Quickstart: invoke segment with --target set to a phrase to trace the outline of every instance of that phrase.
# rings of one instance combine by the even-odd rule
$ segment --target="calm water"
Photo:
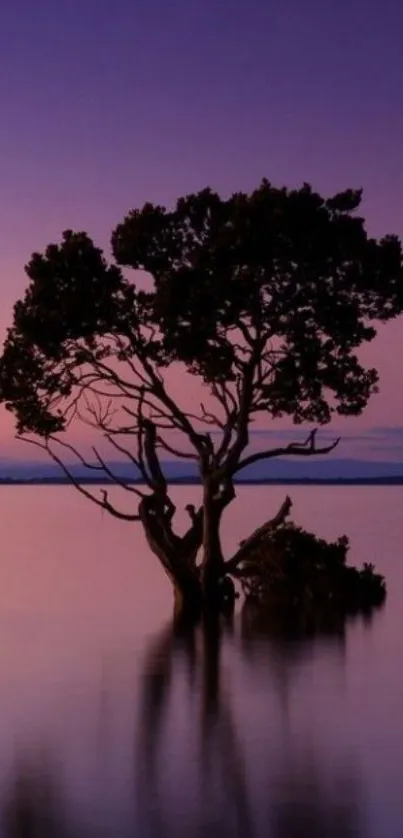
[[[41,830],[34,836],[168,836],[260,836],[267,838],[400,838],[403,834],[403,489],[396,488],[292,487],[295,520],[327,537],[348,533],[352,542],[351,561],[372,561],[387,576],[389,595],[385,609],[370,622],[354,621],[337,637],[287,641],[273,635],[250,636],[239,617],[224,629],[220,645],[205,645],[201,636],[174,638],[170,627],[171,592],[157,561],[147,551],[139,528],[104,516],[69,488],[0,488],[0,783],[1,835],[8,836],[16,807],[27,817],[31,807],[42,813]],[[224,540],[228,552],[253,528],[277,509],[285,494],[283,488],[244,488],[227,516]],[[198,493],[195,489],[180,488],[175,498],[182,507]]]

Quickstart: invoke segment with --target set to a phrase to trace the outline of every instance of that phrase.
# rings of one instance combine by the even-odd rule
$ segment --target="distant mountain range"
[[[276,460],[263,461],[256,463],[238,475],[237,482],[259,483],[300,482],[328,482],[332,483],[359,482],[403,483],[403,462],[379,461],[364,461],[356,459],[331,459],[318,457],[310,459],[285,458]],[[17,482],[65,482],[64,474],[58,466],[52,462],[40,463],[31,461],[25,462],[0,459],[0,483]],[[169,482],[178,483],[199,483],[197,467],[193,462],[176,460],[163,463],[163,469]],[[80,465],[70,465],[71,472],[77,478],[86,482],[109,482],[103,473],[88,469]],[[141,482],[140,475],[131,464],[124,462],[111,462],[108,467],[120,477],[135,482]]]

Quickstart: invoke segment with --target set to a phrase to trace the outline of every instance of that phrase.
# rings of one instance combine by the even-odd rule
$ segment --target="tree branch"
[[[231,444],[233,433],[235,429],[236,425],[237,417],[237,411],[235,410],[228,415],[226,423],[223,429],[223,435],[216,454],[217,462],[220,463],[225,455],[226,455]]]
[[[100,465],[109,478],[114,481],[114,483],[129,492],[135,493],[138,497],[143,498],[145,497],[145,493],[142,492],[134,486],[118,476],[115,472],[113,472],[105,461],[101,456],[95,446],[93,446],[92,449],[100,464]]]
[[[249,441],[249,436],[248,429],[253,398],[253,383],[255,371],[260,359],[260,341],[256,340],[253,345],[253,349],[248,362],[244,365],[244,372],[239,385],[237,385],[237,389],[239,398],[239,406],[236,424],[236,439],[229,451],[227,460],[223,467],[225,473],[234,474],[237,469],[236,467],[240,457],[247,446]]]
[[[194,461],[198,461],[198,456],[193,453],[181,451],[170,445],[159,435],[157,437],[157,444],[168,452],[177,457],[181,459],[189,459]]]
[[[232,558],[225,563],[225,571],[228,573],[235,571],[238,567],[250,554],[258,546],[261,541],[271,530],[275,529],[283,524],[289,513],[292,505],[292,501],[288,495],[277,513],[274,517],[258,528],[245,540],[241,544],[239,549]]]
[[[332,443],[326,446],[316,447],[315,441],[317,430],[315,429],[309,435],[306,441],[302,443],[291,443],[286,446],[271,449],[250,455],[242,460],[232,468],[231,473],[233,475],[256,462],[280,456],[311,456],[324,455],[334,450],[341,440],[338,438]]]
[[[157,453],[157,436],[155,424],[150,419],[142,419],[142,423],[144,430],[144,451],[148,469],[150,473],[152,482],[152,487],[157,494],[166,495],[167,491],[167,485],[165,477],[162,471]]]
[[[102,509],[106,510],[113,516],[121,520],[132,521],[137,521],[141,520],[139,514],[131,515],[127,513],[123,513],[118,510],[108,501],[107,492],[104,491],[103,499],[99,500],[80,483],[78,478],[74,476],[61,459],[51,448],[48,440],[41,442],[21,436],[15,437],[22,441],[40,448],[46,452],[61,469],[72,485],[83,495]],[[73,448],[65,443],[61,443],[57,440],[63,446]],[[78,458],[82,460],[77,451]]]
[[[204,450],[203,441],[201,435],[196,432],[187,415],[183,412],[169,395],[166,390],[162,378],[154,369],[143,353],[142,354],[141,361],[145,370],[153,385],[154,396],[160,400],[170,412],[173,418],[177,420],[179,428],[186,434],[197,452],[202,455]]]

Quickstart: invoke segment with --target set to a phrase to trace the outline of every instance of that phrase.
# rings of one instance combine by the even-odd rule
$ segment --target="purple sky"
[[[0,206],[1,335],[10,321],[12,305],[25,286],[23,267],[33,249],[41,249],[67,227],[85,229],[106,247],[111,229],[129,209],[149,199],[169,204],[177,195],[211,185],[224,193],[254,187],[264,175],[277,184],[297,185],[306,179],[324,193],[361,185],[365,191],[364,211],[371,233],[403,232],[403,56],[401,45],[403,6],[400,0],[342,0],[276,0],[96,0],[14,0],[0,6]],[[386,327],[366,355],[380,369],[382,392],[351,430],[403,424],[403,321]],[[1,413],[0,454],[12,440],[12,422]]]

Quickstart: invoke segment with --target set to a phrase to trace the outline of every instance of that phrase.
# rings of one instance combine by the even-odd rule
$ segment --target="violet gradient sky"
[[[277,184],[297,185],[307,180],[324,193],[361,185],[365,191],[364,211],[371,234],[403,233],[403,54],[402,50],[403,4],[398,0],[216,0],[6,0],[0,4],[0,332],[2,337],[11,317],[12,304],[26,286],[23,266],[33,249],[41,249],[68,227],[87,230],[102,246],[107,246],[111,229],[129,209],[149,199],[169,204],[177,195],[210,185],[225,193],[254,187],[264,175]],[[403,426],[403,321],[385,327],[364,356],[381,371],[381,394],[373,400],[364,417],[354,423],[354,433],[376,426]],[[0,455],[14,449],[12,419],[0,411]],[[179,393],[182,384],[177,377],[174,389]]]

